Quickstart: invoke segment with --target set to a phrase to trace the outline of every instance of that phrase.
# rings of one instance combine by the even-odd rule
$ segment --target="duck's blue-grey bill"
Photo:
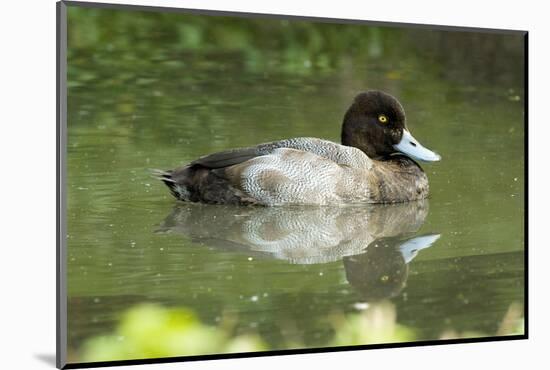
[[[401,141],[393,147],[400,152],[412,158],[417,160],[429,162],[438,161],[441,159],[440,155],[424,147],[412,136],[408,130],[404,130],[403,135]]]

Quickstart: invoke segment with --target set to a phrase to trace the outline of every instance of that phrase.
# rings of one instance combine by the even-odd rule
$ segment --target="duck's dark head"
[[[382,91],[371,90],[359,94],[355,98],[353,103],[345,114],[342,130],[342,144],[359,148],[372,159],[384,159],[395,153],[402,153],[416,160],[429,161],[437,161],[441,159],[439,155],[424,147],[411,135],[406,126],[406,116],[403,108],[396,98]]]

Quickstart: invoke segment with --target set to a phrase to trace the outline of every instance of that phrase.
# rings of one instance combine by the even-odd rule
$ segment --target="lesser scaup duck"
[[[340,144],[317,138],[300,137],[260,144],[256,146],[225,151],[204,156],[182,167],[167,171],[156,171],[155,175],[163,181],[177,199],[185,201],[224,204],[253,204],[269,206],[292,204],[341,204],[361,202],[372,203],[395,203],[427,198],[429,189],[427,176],[415,160],[430,161],[440,161],[439,155],[425,148],[412,136],[407,128],[404,110],[396,98],[384,92],[372,90],[358,94],[344,116]]]

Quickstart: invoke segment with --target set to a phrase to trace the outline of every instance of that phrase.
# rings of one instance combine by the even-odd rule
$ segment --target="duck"
[[[429,188],[427,175],[416,161],[435,162],[442,158],[439,154],[423,146],[412,135],[408,129],[405,112],[401,104],[394,96],[380,90],[367,90],[356,95],[351,105],[344,114],[341,130],[341,143],[314,137],[298,137],[278,140],[243,148],[232,149],[203,156],[173,170],[153,170],[153,175],[164,183],[176,199],[186,202],[270,206],[295,205],[338,205],[361,203],[400,203],[428,198]]]

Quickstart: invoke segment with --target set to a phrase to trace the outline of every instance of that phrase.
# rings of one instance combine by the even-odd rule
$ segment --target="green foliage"
[[[155,12],[106,10],[69,7],[69,52],[75,55],[85,52],[99,63],[106,63],[106,59],[99,57],[103,54],[115,54],[124,49],[125,55],[121,62],[137,64],[143,56],[161,61],[168,58],[185,60],[186,52],[197,51],[208,54],[232,53],[246,60],[246,65],[251,69],[270,69],[273,65],[274,59],[281,59],[281,69],[289,72],[310,74],[312,67],[323,70],[340,63],[339,53],[346,52],[354,56],[373,57],[381,57],[385,51],[382,45],[388,45],[401,34],[387,27],[382,33],[378,27],[352,27],[340,24],[294,20],[290,22],[286,20],[196,15]],[[161,44],[166,48],[158,48]],[[151,49],[151,44],[157,47]]]
[[[81,350],[81,361],[88,362],[197,355],[219,353],[237,353],[261,351],[272,349],[257,333],[235,334],[232,324],[223,323],[216,327],[204,325],[188,308],[166,308],[160,305],[146,304],[139,304],[125,311],[113,334],[101,335],[88,339]],[[336,313],[331,316],[332,334],[330,338],[319,347],[411,342],[419,338],[413,329],[397,323],[395,305],[386,301],[370,306],[362,312],[348,314]],[[498,335],[523,334],[523,314],[520,304],[513,303],[502,321]],[[467,331],[460,333],[448,329],[440,335],[440,339],[486,337],[492,335],[478,331]],[[302,348],[306,347],[303,343],[288,340],[283,348]]]
[[[407,342],[415,340],[416,335],[412,329],[398,324],[396,318],[396,314],[394,306],[390,302],[385,302],[371,307],[362,314],[349,315],[347,316],[342,315],[333,317],[333,325],[335,328],[335,335],[331,343],[332,346],[342,346],[402,342]]]
[[[124,313],[113,334],[99,336],[91,338],[84,344],[82,352],[82,361],[86,362],[128,359],[166,357],[231,352],[245,352],[262,350],[267,347],[260,338],[254,335],[238,335],[231,338],[227,329],[209,326],[205,325],[198,320],[194,313],[186,308],[165,308],[161,306],[152,304],[140,304],[133,307]]]

